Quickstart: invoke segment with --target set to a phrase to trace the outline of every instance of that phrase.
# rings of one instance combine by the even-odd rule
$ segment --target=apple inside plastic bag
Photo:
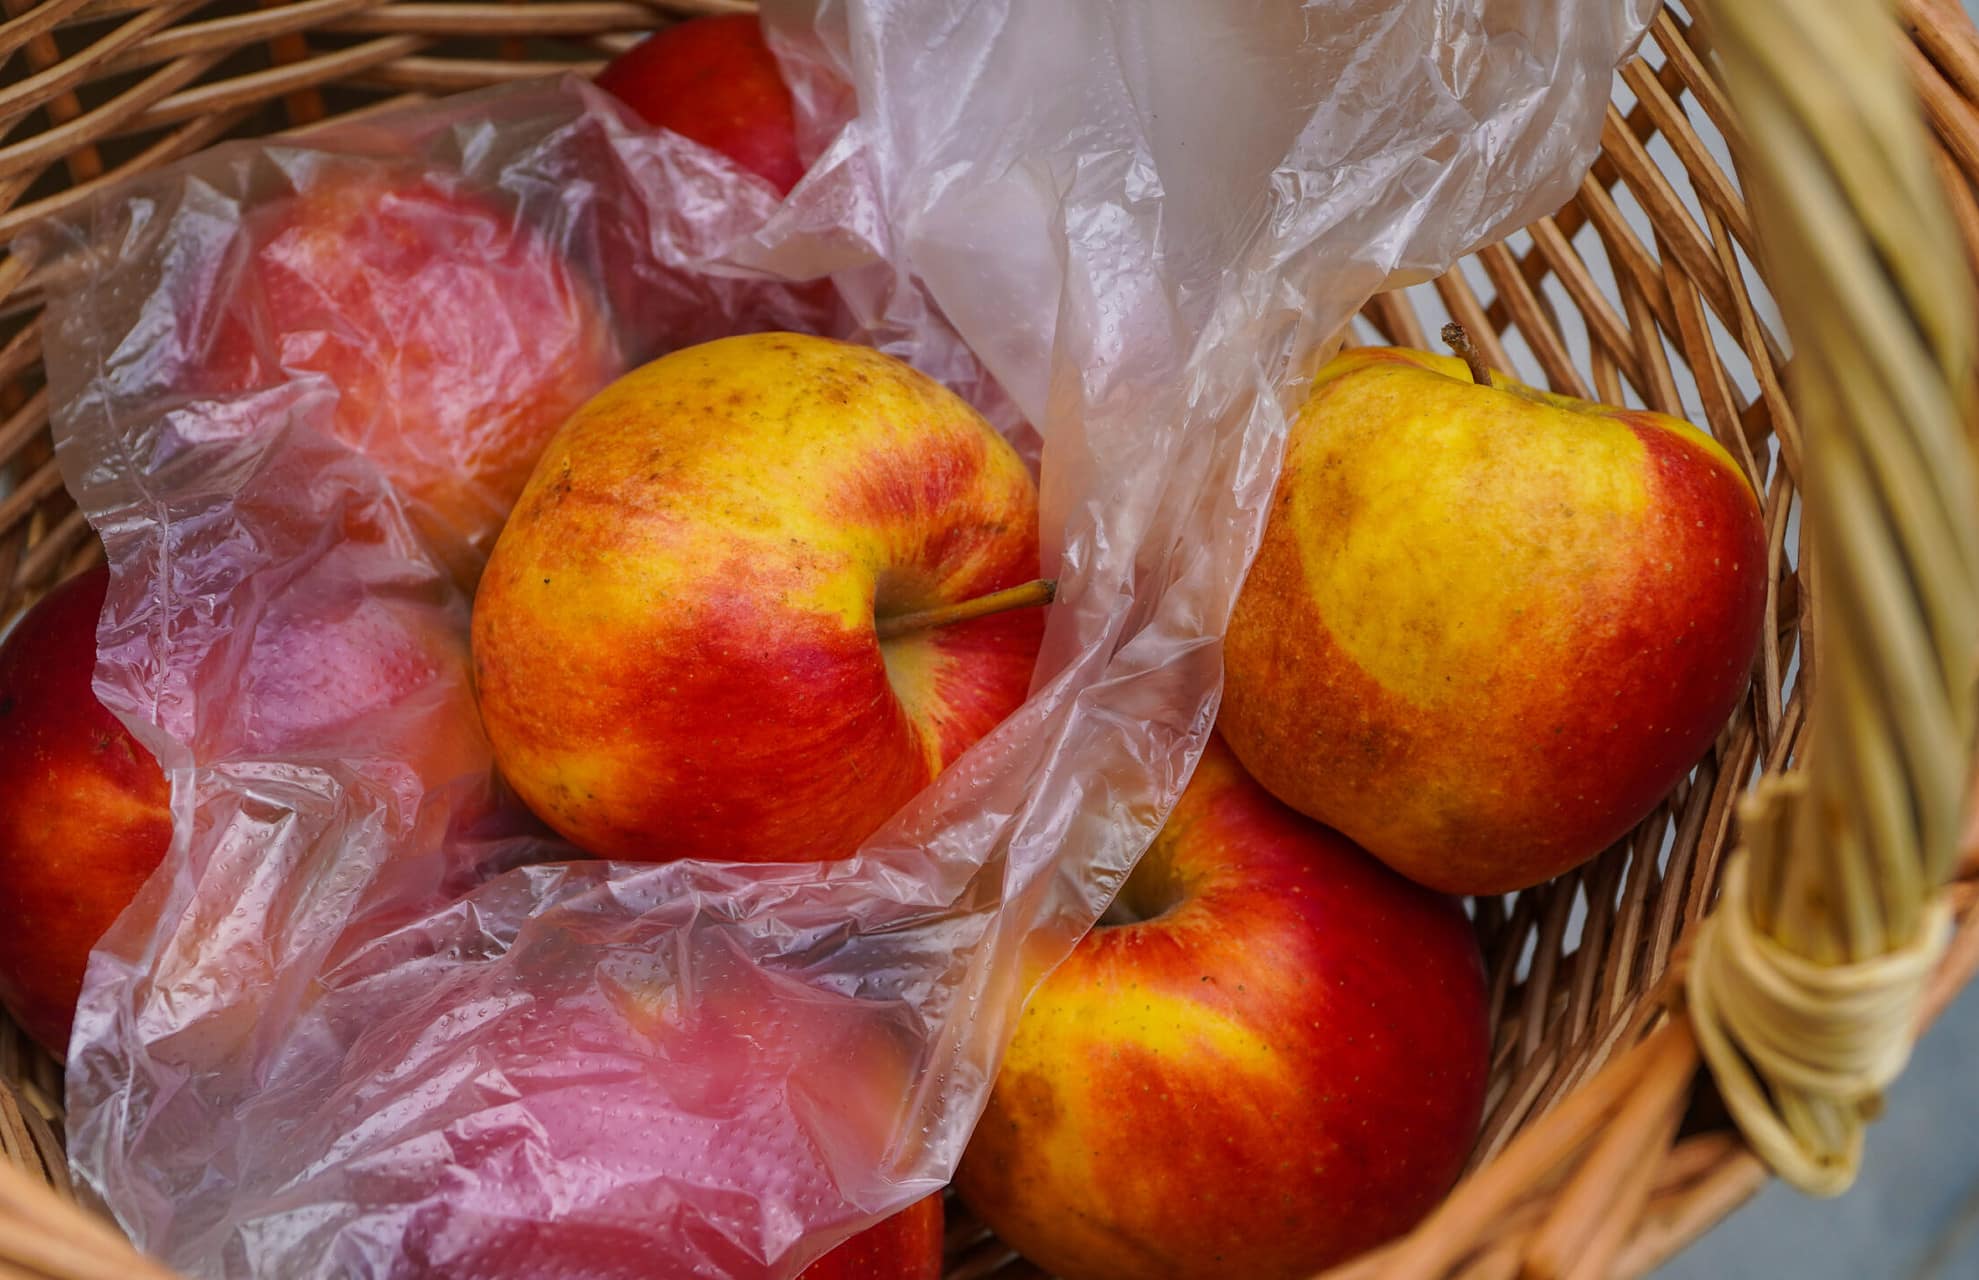
[[[295,137],[227,145],[98,195],[30,244],[52,284],[45,344],[63,474],[108,547],[114,580],[99,631],[98,693],[159,756],[173,782],[176,840],[164,866],[94,954],[69,1056],[73,1163],[141,1245],[192,1276],[791,1276],[837,1240],[945,1183],[976,1119],[1022,996],[1098,917],[1184,784],[1216,712],[1220,633],[1265,516],[1288,411],[1325,342],[1383,282],[1423,276],[1565,200],[1594,154],[1613,69],[1648,22],[1648,0],[1109,4],[787,0],[766,14],[820,155],[788,201],[684,139],[642,131],[587,85],[543,83],[454,99]],[[846,332],[915,362],[1041,448],[1042,536],[1060,584],[1030,702],[840,865],[577,862],[503,795],[475,717],[465,659],[469,589],[532,431],[655,347],[778,325]],[[305,299],[281,273],[327,246],[257,222],[302,199],[411,248],[334,297]],[[375,436],[411,414],[437,415],[445,448],[381,454]],[[778,282],[831,274],[839,310]],[[418,351],[424,370],[380,369],[385,352]]]

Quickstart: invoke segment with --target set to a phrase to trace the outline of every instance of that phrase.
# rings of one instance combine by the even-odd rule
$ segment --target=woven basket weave
[[[1813,1191],[1837,1191],[1852,1177],[1861,1126],[1916,1030],[1979,968],[1979,848],[1957,825],[1972,759],[1979,547],[1969,415],[1979,233],[1979,37],[1954,0],[1903,0],[1897,22],[1869,0],[1723,0],[1664,10],[1617,83],[1598,162],[1567,206],[1426,286],[1374,299],[1347,340],[1428,347],[1446,318],[1466,325],[1489,364],[1567,394],[1643,404],[1705,425],[1744,464],[1764,499],[1772,576],[1766,637],[1751,692],[1702,763],[1631,836],[1570,876],[1508,898],[1477,901],[1496,1032],[1489,1111],[1469,1175],[1439,1212],[1405,1241],[1333,1272],[1331,1277],[1590,1277],[1642,1274],[1752,1195],[1772,1167]],[[227,138],[301,127],[409,100],[574,68],[589,72],[657,24],[745,3],[505,2],[0,0],[0,617],[101,555],[54,465],[40,357],[40,299],[31,265],[5,248],[20,229],[108,183]],[[163,1277],[74,1199],[62,1157],[61,1070],[0,1015],[0,1277]],[[955,1206],[950,1219],[950,1277],[1039,1276]]]

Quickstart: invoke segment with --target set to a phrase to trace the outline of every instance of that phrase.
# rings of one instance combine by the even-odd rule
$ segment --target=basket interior
[[[1446,318],[1465,324],[1491,365],[1558,392],[1669,412],[1709,429],[1738,461],[1763,497],[1771,574],[1766,635],[1753,686],[1709,754],[1630,836],[1579,870],[1524,893],[1473,902],[1490,969],[1495,1045],[1488,1113],[1473,1168],[1650,1026],[1685,935],[1711,903],[1740,793],[1791,758],[1804,725],[1797,664],[1808,622],[1797,571],[1799,437],[1780,388],[1787,359],[1727,141],[1736,129],[1688,14],[1674,4],[1659,14],[1636,59],[1617,77],[1599,161],[1568,205],[1430,283],[1375,298],[1354,323],[1346,341],[1432,348]],[[106,183],[231,137],[264,134],[425,97],[568,69],[592,70],[653,26],[673,18],[750,7],[721,0],[675,3],[156,3],[127,0],[7,0],[0,28],[0,241]],[[10,618],[50,586],[101,555],[54,468],[40,360],[39,285],[28,263],[0,247],[0,613]],[[0,1016],[0,1156],[65,1189],[59,1068]],[[1035,1274],[956,1209],[951,1218],[951,1276]],[[1655,1195],[1677,1195],[1710,1164],[1702,1145],[1673,1163]],[[1979,226],[1969,187],[1960,179],[1962,226]],[[1691,1143],[1729,1145],[1730,1136],[1699,1123]]]

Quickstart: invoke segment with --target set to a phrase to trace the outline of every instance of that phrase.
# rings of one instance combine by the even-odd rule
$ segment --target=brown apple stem
[[[1464,360],[1476,385],[1490,388],[1493,384],[1491,371],[1474,345],[1464,327],[1453,320],[1442,327],[1440,334],[1442,341]]]
[[[1020,608],[1048,605],[1055,599],[1056,580],[1039,579],[1027,583],[958,602],[876,619],[877,637],[883,641],[918,631],[950,625]]]

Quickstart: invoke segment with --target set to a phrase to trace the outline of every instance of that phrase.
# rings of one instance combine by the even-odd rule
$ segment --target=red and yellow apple
[[[804,1271],[798,1280],[941,1280],[944,1230],[942,1198],[937,1192],[869,1228],[832,1250]]]
[[[1356,349],[1325,366],[1292,429],[1268,526],[1227,630],[1221,730],[1243,765],[1278,799],[1342,832],[1408,877],[1451,893],[1499,893],[1538,883],[1592,857],[1638,822],[1702,755],[1744,693],[1760,633],[1767,580],[1765,537],[1754,493],[1726,450],[1693,426],[1663,415],[1581,402],[1498,378],[1478,386],[1462,361],[1407,350]]]
[[[1044,1270],[1069,1280],[1273,1280],[1307,1276],[1406,1231],[1454,1184],[1475,1138],[1486,1086],[1489,1033],[1483,963],[1469,922],[1457,902],[1404,880],[1336,835],[1273,801],[1214,739],[1177,807],[1123,889],[1113,913],[1033,992],[957,1176],[962,1197],[1002,1239]]]
[[[645,121],[717,150],[786,195],[803,175],[791,95],[753,12],[697,18],[667,26],[611,61],[598,76],[598,84],[633,108]]]
[[[504,207],[415,170],[353,163],[319,169],[300,189],[255,205],[246,216],[240,272],[209,347],[188,376],[196,393],[239,393],[317,374],[336,392],[326,430],[371,460],[396,488],[414,519],[452,561],[491,544],[543,447],[568,414],[621,370],[618,348],[595,290],[545,237]]]
[[[551,444],[493,552],[473,610],[473,656],[483,717],[501,769],[520,796],[551,826],[589,852],[623,859],[806,860],[842,858],[1025,698],[1043,626],[1038,610],[1023,609],[891,635],[900,619],[1022,585],[1039,573],[1035,485],[1017,454],[965,402],[903,363],[868,348],[787,333],[724,339],[671,354],[619,380],[575,414]]]
[[[58,1056],[64,1055],[89,953],[163,858],[172,836],[169,786],[156,761],[101,704],[92,689],[97,625],[108,584],[108,571],[98,567],[58,586],[24,615],[0,649],[0,900],[6,903],[6,928],[0,928],[0,1001],[32,1038]]]

